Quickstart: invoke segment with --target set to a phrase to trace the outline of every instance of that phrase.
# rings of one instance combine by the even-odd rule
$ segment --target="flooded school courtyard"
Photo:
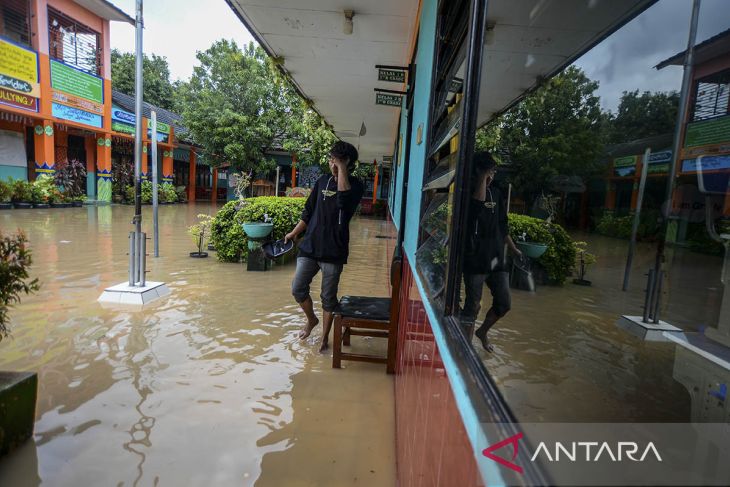
[[[0,227],[5,231],[23,228],[35,252],[31,275],[40,278],[42,289],[12,310],[12,336],[0,343],[0,369],[38,371],[39,387],[34,439],[0,462],[0,485],[332,485],[396,485],[394,385],[382,366],[347,362],[344,371],[331,369],[331,355],[316,352],[320,329],[304,344],[296,336],[304,321],[289,293],[294,264],[278,265],[266,273],[248,273],[243,264],[229,264],[187,257],[194,248],[186,229],[200,213],[215,213],[212,205],[192,204],[160,207],[160,258],[148,258],[149,279],[167,282],[172,294],[142,309],[103,307],[95,301],[105,287],[127,280],[127,237],[133,212],[130,206],[107,206],[52,210],[16,210],[0,212]],[[689,421],[691,405],[687,389],[673,378],[674,344],[643,342],[614,325],[621,313],[641,314],[645,270],[652,264],[654,246],[640,244],[628,294],[620,291],[627,241],[577,234],[599,258],[588,274],[593,286],[539,286],[535,294],[513,290],[513,310],[493,329],[494,354],[479,353],[519,421]],[[719,279],[722,259],[677,250],[666,306],[661,317],[685,328],[715,321],[722,288]],[[340,294],[385,295],[388,285],[388,263],[393,245],[390,222],[356,217],[352,224],[351,257],[343,275]],[[358,340],[358,347],[383,349],[380,340]],[[145,229],[150,236],[150,209],[144,208]],[[312,293],[318,305],[318,278]]]
[[[317,353],[319,332],[304,344],[296,336],[304,321],[289,293],[294,265],[276,266],[267,273],[246,273],[245,264],[219,264],[212,253],[208,259],[191,259],[187,254],[195,249],[186,231],[200,213],[215,212],[210,204],[160,206],[160,259],[148,258],[149,279],[165,281],[173,293],[141,310],[102,307],[95,301],[105,287],[127,280],[127,238],[133,213],[132,207],[114,206],[48,210],[14,210],[0,213],[0,226],[5,232],[20,227],[27,233],[34,251],[32,274],[42,282],[40,293],[28,297],[11,312],[12,336],[0,343],[0,369],[37,371],[39,386],[34,439],[0,462],[0,485],[18,487],[38,484],[59,486],[104,485],[395,485],[393,378],[385,374],[384,367],[349,362],[346,370],[332,370],[330,356]],[[386,270],[369,264],[384,260],[385,240],[373,238],[384,231],[384,221],[362,220],[353,225],[352,257],[341,290],[346,293],[368,293],[388,285]],[[145,230],[151,235],[149,206],[144,208]],[[313,285],[313,297],[318,305],[319,277]]]

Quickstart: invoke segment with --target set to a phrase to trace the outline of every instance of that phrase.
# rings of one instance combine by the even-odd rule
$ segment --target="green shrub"
[[[46,175],[39,175],[32,184],[31,191],[33,203],[41,203],[46,204],[52,202],[56,203],[60,202],[60,197],[59,199],[60,192],[57,187],[54,178]]]
[[[174,188],[177,196],[177,201],[182,202],[184,203],[188,201],[187,194],[187,188],[184,186],[178,186]]]
[[[168,183],[164,183],[158,186],[158,193],[159,201],[166,203],[173,203],[177,201],[177,194],[175,188],[172,184]]]
[[[12,201],[17,202],[24,202],[28,203],[32,202],[32,185],[28,181],[24,180],[17,179],[12,181]]]
[[[8,333],[7,325],[9,321],[8,312],[9,307],[20,302],[22,294],[29,294],[38,290],[39,286],[37,278],[29,281],[28,271],[32,263],[31,251],[27,245],[27,239],[21,231],[14,235],[5,236],[0,233],[0,342]]]
[[[141,184],[141,198],[143,204],[150,203],[152,202],[152,183],[147,180],[143,180]],[[134,185],[129,185],[131,186],[127,186],[125,191],[126,201],[130,204],[134,204],[135,200],[135,190]]]
[[[617,238],[630,239],[634,219],[633,215],[622,216],[618,217],[609,212],[603,214],[596,227],[597,232],[603,235]],[[655,210],[646,210],[641,213],[637,233],[637,240],[656,240],[660,231],[659,212]]]
[[[306,200],[303,198],[257,197],[243,200],[242,204],[239,200],[229,202],[218,211],[212,223],[211,242],[214,246],[219,260],[227,262],[237,262],[247,257],[247,238],[241,226],[246,222],[264,221],[264,213],[269,216],[274,226],[272,234],[272,239],[281,239],[298,223]]]
[[[12,184],[12,180],[9,179],[8,182],[3,182],[5,181],[0,180],[0,203],[7,203],[11,201],[13,193]]]
[[[508,223],[510,235],[514,241],[518,242],[518,237],[525,233],[528,241],[547,245],[547,251],[536,261],[544,267],[550,280],[561,285],[567,277],[571,275],[576,256],[576,250],[573,240],[561,226],[528,216],[515,214],[510,214]]]

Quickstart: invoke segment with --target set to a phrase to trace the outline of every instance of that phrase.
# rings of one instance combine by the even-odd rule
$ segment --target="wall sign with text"
[[[104,100],[103,91],[103,79],[80,70],[55,60],[50,60],[51,74],[51,85],[53,92],[53,116],[96,127],[101,127]]]
[[[38,99],[40,95],[40,89],[38,69],[38,57],[36,52],[22,47],[0,38],[0,104],[35,112],[38,112]]]

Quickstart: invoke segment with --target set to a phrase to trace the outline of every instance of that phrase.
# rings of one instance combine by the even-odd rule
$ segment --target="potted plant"
[[[32,207],[32,186],[28,181],[17,179],[19,180],[13,180],[12,185],[12,200],[14,208],[27,209]]]
[[[57,191],[54,180],[52,177],[45,175],[39,175],[31,186],[33,208],[48,208],[53,192]]]
[[[177,196],[177,202],[183,203],[187,203],[187,188],[184,186],[178,186],[174,188]]]
[[[37,390],[37,374],[27,372],[1,372],[0,377],[0,408],[3,412],[0,416],[0,456],[7,454],[10,450],[33,436],[33,431]],[[10,307],[20,302],[22,295],[36,292],[40,288],[37,279],[30,280],[28,271],[32,263],[31,253],[25,235],[20,232],[13,235],[4,235],[0,232],[0,341],[8,335],[9,318],[8,313]]]
[[[211,228],[213,219],[210,215],[204,214],[198,214],[198,223],[197,223],[189,227],[188,231],[194,243],[198,247],[198,252],[190,252],[190,257],[197,258],[203,258],[208,257],[208,253],[203,251],[203,248],[211,233]]]
[[[0,180],[0,209],[12,209],[13,206],[11,202],[12,196],[12,189],[10,181],[6,182]]]
[[[592,285],[591,281],[586,280],[585,277],[588,267],[593,264],[596,263],[597,259],[595,255],[587,251],[587,243],[583,241],[575,241],[574,245],[576,252],[576,266],[578,273],[578,278],[573,279],[573,283],[579,285],[588,286]]]
[[[87,197],[83,195],[79,195],[81,196],[76,196],[72,198],[72,203],[73,207],[82,207],[85,202],[86,202]]]

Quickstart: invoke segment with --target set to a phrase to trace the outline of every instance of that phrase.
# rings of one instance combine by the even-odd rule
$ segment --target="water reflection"
[[[592,235],[576,235],[577,240],[588,240],[590,249],[598,255],[598,263],[590,268],[588,277],[593,283],[592,288],[567,284],[562,287],[540,286],[534,294],[513,289],[513,311],[491,332],[496,354],[485,354],[475,339],[474,344],[520,420],[528,422],[538,421],[569,422],[683,422],[690,421],[691,400],[687,389],[674,378],[675,345],[671,343],[643,342],[614,324],[621,314],[641,314],[646,270],[653,265],[654,246],[640,243],[634,265],[629,293],[620,292],[627,246],[627,241]],[[722,287],[720,280],[721,258],[675,249],[668,291],[663,297],[664,305],[661,317],[689,331],[705,326],[716,326]]]
[[[331,411],[322,404],[316,416],[309,415],[311,404],[326,386],[329,406],[376,388],[381,391],[379,404],[381,417],[393,413],[392,380],[378,368],[367,381],[352,381],[347,388],[338,386],[341,376],[331,370],[330,357],[317,354],[314,342],[301,344],[295,337],[304,320],[288,292],[293,266],[279,266],[253,277],[240,265],[188,258],[191,245],[186,230],[198,214],[215,211],[209,204],[160,207],[160,259],[148,258],[149,278],[166,281],[173,294],[139,311],[101,307],[96,300],[104,287],[127,280],[127,237],[133,210],[121,206],[52,210],[15,210],[0,213],[1,229],[24,228],[36,252],[33,273],[43,282],[40,293],[27,299],[12,313],[12,338],[0,344],[0,368],[39,372],[39,393],[34,440],[0,463],[0,485],[24,486],[47,482],[57,485],[119,485],[253,485],[280,485],[283,472],[289,471],[320,485],[341,485],[342,477],[333,476],[305,459],[303,452],[326,448],[332,459],[344,465],[356,452],[377,475],[378,485],[394,484],[394,428],[389,424],[370,424],[382,444],[364,452],[342,431],[350,431],[353,422],[334,423],[317,436],[302,435],[299,429],[315,430]],[[373,236],[384,233],[384,222],[364,219],[353,223],[352,258],[340,291],[363,294],[387,287],[387,269],[371,263],[386,262],[386,241]],[[351,413],[362,416],[371,403],[349,404]],[[313,374],[324,382],[314,388],[308,378]],[[271,462],[275,471],[262,473],[262,465]]]

